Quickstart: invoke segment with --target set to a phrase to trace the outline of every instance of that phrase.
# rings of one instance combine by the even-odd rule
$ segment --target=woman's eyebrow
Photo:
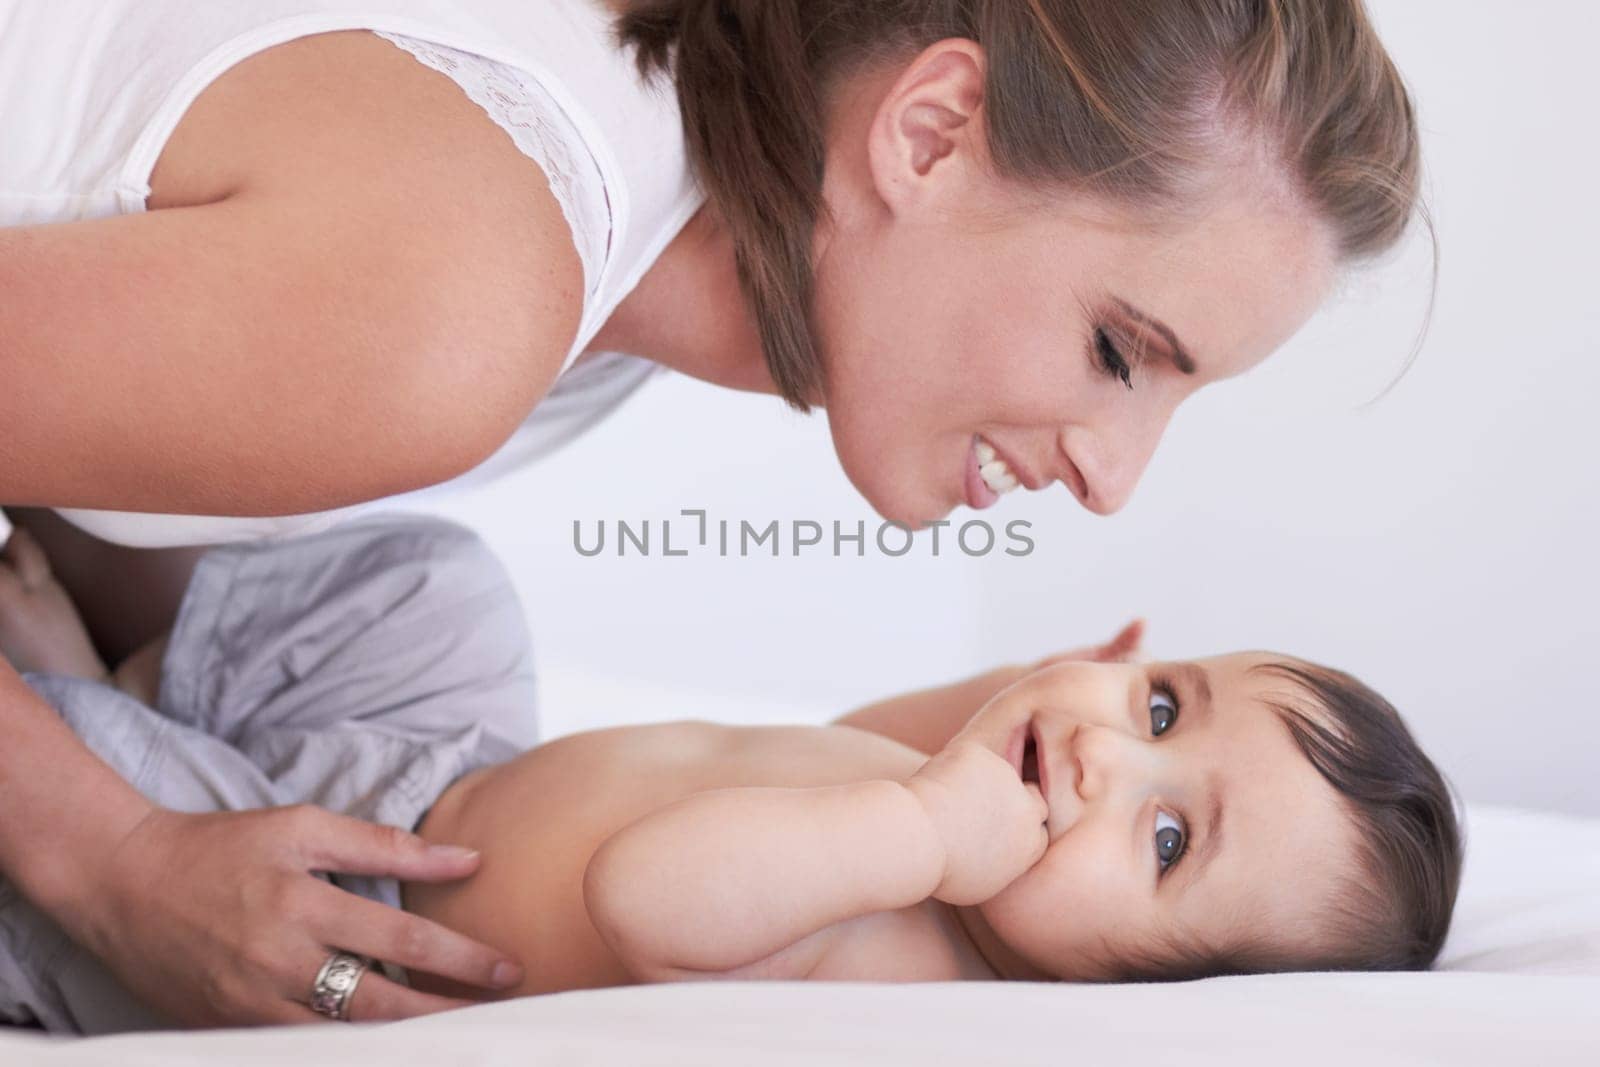
[[[1173,330],[1162,322],[1148,315],[1119,298],[1113,298],[1113,301],[1123,313],[1145,328],[1157,333],[1169,346],[1168,356],[1180,372],[1186,375],[1196,374],[1196,364],[1179,340]]]

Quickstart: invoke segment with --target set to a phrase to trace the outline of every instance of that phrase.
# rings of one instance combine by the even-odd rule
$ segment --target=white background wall
[[[1030,520],[1037,546],[1030,558],[931,556],[926,542],[904,558],[837,559],[816,549],[798,558],[581,558],[572,547],[572,521],[668,519],[684,508],[708,508],[712,519],[876,521],[836,468],[823,419],[794,416],[774,400],[718,391],[679,377],[661,378],[600,429],[537,469],[462,501],[451,512],[479,526],[509,561],[525,595],[551,679],[579,676],[715,690],[719,709],[748,708],[751,718],[833,708],[1108,635],[1128,615],[1147,615],[1153,655],[1177,658],[1255,646],[1289,651],[1352,670],[1391,697],[1468,799],[1600,813],[1596,577],[1600,313],[1592,291],[1600,226],[1594,202],[1596,93],[1587,2],[1551,0],[1513,7],[1481,0],[1374,0],[1375,17],[1420,101],[1442,264],[1438,302],[1419,360],[1388,396],[1365,408],[1406,359],[1427,305],[1428,253],[1421,241],[1352,280],[1334,304],[1276,358],[1244,379],[1200,394],[1181,411],[1131,506],[1107,520],[1077,510],[1065,489],[1009,497],[985,518]],[[690,697],[662,703],[635,685],[607,717],[650,718],[703,712]],[[547,716],[566,722],[558,685],[547,697]]]

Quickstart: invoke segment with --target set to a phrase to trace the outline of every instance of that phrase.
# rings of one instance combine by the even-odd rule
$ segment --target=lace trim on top
[[[448,76],[510,136],[518,149],[541,166],[570,228],[584,269],[586,300],[595,296],[611,242],[611,217],[603,177],[581,137],[559,105],[534,77],[516,68],[470,53],[402,35],[373,31],[433,69]]]

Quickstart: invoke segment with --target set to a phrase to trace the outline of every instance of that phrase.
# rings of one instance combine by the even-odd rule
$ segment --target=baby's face
[[[1164,943],[1222,949],[1248,935],[1309,952],[1319,946],[1318,918],[1354,859],[1355,831],[1336,791],[1310,764],[1266,696],[1300,707],[1311,706],[1286,679],[1248,669],[1269,659],[1261,655],[1239,655],[1201,661],[1164,664],[1065,663],[1036,671],[995,696],[962,733],[1015,762],[1028,779],[1037,778],[1048,807],[1048,847],[1041,860],[978,910],[1000,940],[1026,964],[1056,978],[1092,980],[1118,977],[1118,963],[1140,954],[1161,957]],[[1031,735],[1025,764],[1020,740]]]

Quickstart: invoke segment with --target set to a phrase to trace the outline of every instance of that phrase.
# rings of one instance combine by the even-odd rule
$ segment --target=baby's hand
[[[955,905],[973,905],[992,898],[1041,858],[1049,841],[1044,823],[1049,810],[1036,784],[1024,783],[1010,762],[975,742],[958,738],[928,760],[905,784],[919,801],[943,844],[946,858],[943,878],[932,896]]]

